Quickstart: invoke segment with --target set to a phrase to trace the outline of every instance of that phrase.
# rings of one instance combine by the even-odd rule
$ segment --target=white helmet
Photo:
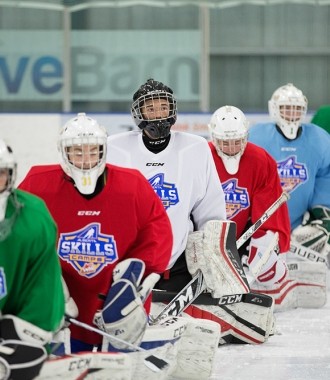
[[[104,127],[99,125],[96,120],[89,117],[84,113],[78,113],[77,117],[69,120],[60,131],[58,142],[58,148],[60,155],[61,165],[65,173],[73,179],[76,186],[81,194],[92,194],[95,190],[96,184],[99,176],[104,172],[106,161],[107,132]],[[95,163],[89,160],[79,167],[70,158],[68,154],[71,147],[77,147],[82,148],[87,146],[87,154],[89,154],[90,147],[98,147],[97,152],[98,156]]]
[[[238,170],[240,159],[244,152],[247,142],[249,124],[245,116],[241,110],[233,106],[223,106],[214,112],[209,125],[209,129],[213,143],[219,156],[222,160],[226,169],[229,174],[236,174]],[[239,150],[235,150],[232,154],[226,151],[225,145],[228,144],[228,140],[241,140]]]
[[[4,170],[8,170],[8,178],[4,188],[0,190],[0,223],[4,220],[9,195],[11,194],[16,179],[17,169],[17,164],[11,149],[12,148],[8,147],[4,141],[0,139],[0,171]]]
[[[288,84],[277,89],[273,94],[268,103],[269,113],[272,118],[282,131],[285,137],[291,140],[295,139],[302,121],[306,115],[308,102],[302,91],[289,82]],[[286,105],[286,111],[283,109]]]

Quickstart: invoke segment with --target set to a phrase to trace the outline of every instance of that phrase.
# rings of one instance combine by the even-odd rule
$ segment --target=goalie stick
[[[66,321],[90,331],[92,331],[96,333],[109,339],[109,341],[113,340],[126,345],[130,349],[136,351],[140,351],[147,352],[147,350],[116,337],[88,324],[84,323],[73,318],[68,316],[65,316]],[[154,372],[158,372],[166,368],[169,364],[167,361],[154,355],[150,355],[144,359],[145,365]]]
[[[325,256],[316,251],[305,246],[295,241],[290,243],[290,252],[295,255],[305,260],[315,262],[321,262],[326,264],[329,269],[329,263]]]
[[[156,317],[151,318],[150,322],[153,324],[157,323],[164,318],[171,316],[177,316],[183,312],[206,288],[202,273],[201,271],[197,271],[196,275],[193,278],[165,307]],[[264,213],[236,242],[236,251],[238,256],[237,248],[238,250],[270,217],[279,207],[289,199],[289,194],[284,191],[281,195]],[[269,255],[264,255],[260,260],[259,265],[260,269],[269,259]],[[270,254],[269,249],[268,252]]]
[[[272,306],[272,298],[269,296],[260,293],[256,293],[250,292],[251,293],[226,295],[219,298],[213,298],[210,293],[201,293],[193,302],[193,304],[198,305],[218,305],[220,306],[233,304],[238,302],[242,302],[254,304],[258,304],[259,306],[268,307]],[[168,291],[164,291],[155,289],[152,294],[153,302],[170,302],[174,298],[177,293]]]

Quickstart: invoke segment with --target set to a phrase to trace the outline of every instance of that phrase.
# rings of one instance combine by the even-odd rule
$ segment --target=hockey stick
[[[226,305],[230,305],[235,303],[242,302],[254,304],[257,304],[258,306],[269,307],[272,305],[272,299],[270,296],[259,293],[251,293],[226,295],[219,298],[213,298],[210,293],[201,293],[193,302],[194,305],[217,305],[221,306]],[[175,297],[177,293],[168,291],[157,290],[153,290],[153,302],[169,302]]]
[[[155,324],[164,318],[171,316],[177,316],[183,312],[206,288],[205,281],[204,283],[202,272],[198,271],[191,281],[186,285],[156,317],[151,318],[151,323]],[[289,193],[283,192],[279,198],[275,201],[253,225],[236,241],[237,250],[261,227],[279,207],[289,199]],[[260,259],[261,263],[260,266],[264,265],[270,257],[264,256]]]
[[[90,325],[77,320],[69,316],[65,316],[65,320],[75,325],[96,333],[109,339],[110,342],[115,341],[119,343],[124,344],[130,349],[136,351],[141,351],[145,352],[149,351],[138,346],[125,341],[108,333]],[[145,365],[150,369],[155,372],[159,372],[161,370],[165,369],[169,364],[168,362],[154,355],[150,355],[144,359]]]
[[[325,263],[329,268],[329,263],[327,259],[322,255],[320,253],[297,242],[291,242],[290,247],[290,252],[295,255],[305,260],[306,261],[316,262],[320,262]]]

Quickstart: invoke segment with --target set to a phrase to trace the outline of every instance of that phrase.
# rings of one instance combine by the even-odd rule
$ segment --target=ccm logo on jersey
[[[87,211],[81,210],[83,211],[78,211],[77,214],[79,216],[96,216],[100,215],[101,211],[93,211],[85,210]]]
[[[158,166],[156,167],[160,166],[164,166],[164,163],[146,163],[146,166]]]

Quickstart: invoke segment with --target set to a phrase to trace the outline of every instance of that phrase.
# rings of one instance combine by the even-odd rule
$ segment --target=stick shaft
[[[116,341],[122,344],[124,344],[128,347],[136,351],[146,351],[146,350],[138,346],[132,344],[114,336],[103,331],[88,324],[82,322],[70,317],[66,317],[66,320],[71,323],[77,326],[81,327],[85,329],[99,334],[109,339],[110,340]]]
[[[152,323],[156,323],[169,315],[173,316],[177,316],[181,313],[206,289],[206,285],[202,274],[200,270],[192,279],[172,300],[156,317],[152,319]],[[284,192],[281,195],[265,212],[236,242],[237,249],[239,249],[269,218],[281,205],[289,199],[288,193]]]
[[[256,222],[245,232],[242,235],[236,242],[237,248],[238,249],[259,229],[282,204],[286,202],[289,198],[289,194],[285,192],[283,192],[279,198],[272,204]]]

